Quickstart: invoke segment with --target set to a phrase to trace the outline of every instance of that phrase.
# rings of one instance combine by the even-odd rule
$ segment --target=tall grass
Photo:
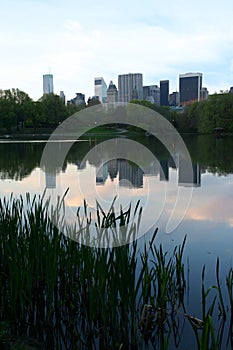
[[[95,248],[80,243],[71,239],[58,230],[48,217],[48,202],[44,202],[42,198],[31,197],[27,194],[26,201],[21,196],[18,200],[13,197],[0,199],[0,322],[0,347],[9,346],[17,336],[25,336],[40,340],[43,349],[158,349],[179,348],[182,344],[183,329],[186,323],[195,317],[186,317],[185,296],[186,290],[185,269],[183,258],[186,239],[170,253],[164,251],[162,245],[156,246],[157,229],[144,247],[143,251],[139,250],[137,241],[122,246],[103,249]],[[120,215],[115,214],[113,204],[106,214],[97,202],[98,218],[96,228],[98,239],[109,239],[110,235],[116,239],[120,239],[128,243],[130,235],[136,235],[140,222],[141,210],[138,203],[135,209],[121,210]],[[206,301],[211,292],[204,285],[204,269],[202,279],[202,335],[197,327],[192,325],[200,349],[211,340],[213,346],[222,339],[216,333],[213,318],[214,310],[217,300],[225,318],[227,314],[219,277],[219,265],[217,265],[216,297],[206,307]],[[87,206],[83,218],[77,213],[77,227],[81,233],[83,242],[90,237],[88,225],[91,221]],[[231,313],[233,312],[232,271],[227,277],[227,286]],[[129,220],[131,213],[134,219],[132,224]]]

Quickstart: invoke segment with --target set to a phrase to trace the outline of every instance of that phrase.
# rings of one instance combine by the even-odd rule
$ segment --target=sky
[[[94,77],[103,77],[108,86],[111,79],[117,86],[118,74],[143,73],[143,85],[159,85],[160,80],[170,79],[170,93],[179,89],[178,82],[179,74],[190,72],[203,72],[203,86],[207,87],[210,93],[228,90],[233,84],[233,6],[231,0],[195,0],[147,0],[143,2],[127,0],[110,1],[102,0],[97,1],[57,0],[0,0],[0,63],[0,89],[19,88],[36,101],[43,95],[43,74],[53,73],[54,91],[58,95],[62,89],[68,99],[75,97],[75,93],[84,93],[87,98],[94,95]]]

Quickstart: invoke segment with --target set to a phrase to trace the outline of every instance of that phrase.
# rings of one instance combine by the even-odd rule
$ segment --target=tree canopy
[[[208,100],[194,103],[189,109],[187,115],[189,121],[192,126],[197,132],[202,133],[213,133],[215,129],[219,128],[223,128],[227,132],[233,132],[233,93],[224,93],[222,94],[216,94],[209,96]]]
[[[83,108],[87,108],[100,102],[94,98],[89,98],[87,105],[78,106],[69,104],[65,105],[64,101],[56,94],[46,94],[37,101],[33,101],[28,94],[18,89],[0,90],[0,126],[1,130],[5,130],[9,133],[16,132],[30,128],[35,132],[39,128],[54,128],[71,115]],[[141,105],[154,110],[162,115],[173,124],[177,131],[184,132],[212,133],[217,129],[224,129],[224,131],[233,133],[233,93],[222,93],[209,96],[208,100],[193,103],[185,112],[179,113],[170,110],[169,107],[162,107],[145,100],[140,101],[132,99],[132,103]]]
[[[39,128],[53,128],[55,127],[69,116],[80,110],[80,106],[70,105],[65,105],[63,100],[57,94],[46,94],[37,101],[33,101],[26,93],[18,89],[12,89],[10,90],[0,90],[0,128],[5,130],[9,133],[27,128],[32,128],[34,132]]]

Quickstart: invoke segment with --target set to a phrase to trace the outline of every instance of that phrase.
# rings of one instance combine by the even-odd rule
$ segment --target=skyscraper
[[[160,104],[160,88],[156,85],[151,85],[149,86],[143,86],[143,98],[144,100],[148,100],[149,102],[154,103],[158,105]]]
[[[202,87],[201,91],[200,92],[200,100],[203,101],[207,100],[209,95],[209,93],[206,87]]]
[[[138,100],[142,100],[143,98],[143,77],[141,73],[130,73],[128,74],[119,75],[118,77],[118,81],[119,99],[120,102],[126,102],[126,103],[133,99],[137,98]]]
[[[54,92],[53,89],[53,75],[51,74],[47,74],[43,75],[43,94],[50,94]]]
[[[81,93],[76,93],[76,97],[75,97],[72,99],[68,101],[67,100],[67,104],[71,104],[79,106],[84,105],[85,105],[85,95]]]
[[[107,101],[107,86],[103,78],[104,77],[99,77],[94,79],[94,84],[95,96],[98,97],[99,101],[102,103],[106,103]]]
[[[107,93],[107,102],[111,104],[113,104],[117,102],[118,102],[118,91],[115,85],[114,83],[113,85],[113,81],[110,81],[109,88],[108,86]]]
[[[179,84],[180,100],[180,104],[184,106],[189,105],[194,102],[196,101],[200,101],[202,85],[202,73],[186,73],[184,74],[180,74],[179,77]]]
[[[61,100],[64,102],[65,105],[66,99],[64,92],[65,91],[60,91],[60,96]]]
[[[161,80],[160,83],[160,105],[163,106],[168,106],[169,104],[169,80]]]
[[[179,92],[175,91],[177,92],[174,92],[170,94],[169,95],[169,105],[175,107],[180,105],[180,96]]]

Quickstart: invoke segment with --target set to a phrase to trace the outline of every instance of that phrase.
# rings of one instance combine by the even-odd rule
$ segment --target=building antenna
[[[49,74],[51,74],[51,67],[49,67]]]

